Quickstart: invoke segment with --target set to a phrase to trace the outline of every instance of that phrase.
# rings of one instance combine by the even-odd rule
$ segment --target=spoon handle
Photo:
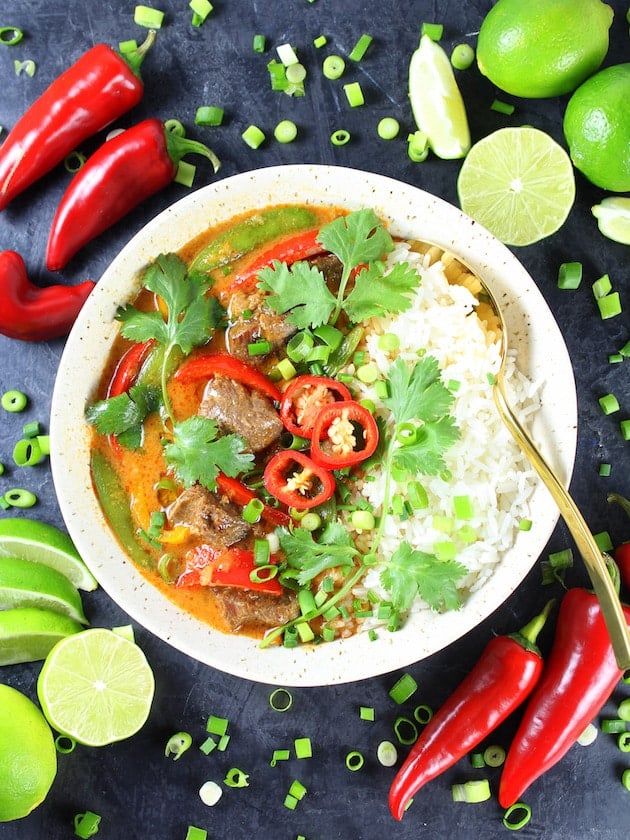
[[[500,375],[495,381],[494,394],[495,402],[503,421],[551,494],[583,558],[595,593],[600,603],[603,615],[609,634],[617,663],[622,670],[630,669],[630,632],[616,591],[601,551],[597,545],[589,528],[571,496],[550,467],[530,437],[512,411],[505,394]]]

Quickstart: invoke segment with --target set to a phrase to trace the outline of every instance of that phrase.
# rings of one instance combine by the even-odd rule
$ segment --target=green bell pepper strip
[[[97,450],[92,452],[91,463],[91,471],[94,488],[100,504],[114,533],[126,551],[136,563],[144,568],[152,568],[154,564],[153,560],[137,541],[136,536],[136,529],[131,516],[128,498],[117,474],[105,456]]]
[[[237,224],[217,237],[208,244],[195,256],[190,265],[189,270],[204,273],[229,264],[252,251],[256,248],[282,235],[314,227],[318,222],[314,211],[304,206],[284,206],[263,210]]]

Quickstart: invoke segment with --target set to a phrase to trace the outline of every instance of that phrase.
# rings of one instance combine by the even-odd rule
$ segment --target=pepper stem
[[[551,599],[539,614],[534,616],[522,629],[512,636],[526,648],[532,650],[536,650],[536,641],[539,634],[544,626],[549,615],[555,603],[555,599]]]
[[[200,154],[208,158],[211,162],[215,173],[219,170],[221,164],[218,158],[212,150],[200,142],[189,139],[165,127],[165,132],[167,151],[174,164],[178,164],[183,157],[189,153],[193,153]]]
[[[134,49],[121,55],[121,58],[125,61],[136,76],[140,77],[140,69],[146,55],[155,42],[157,35],[156,30],[150,29],[143,43]]]

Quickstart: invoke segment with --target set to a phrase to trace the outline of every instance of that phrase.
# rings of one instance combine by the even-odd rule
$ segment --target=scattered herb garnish
[[[100,434],[116,434],[119,443],[126,448],[133,449],[140,447],[142,443],[143,424],[148,415],[159,408],[162,402],[161,393],[159,387],[148,385],[134,385],[126,392],[111,398],[101,400],[88,407],[86,411],[86,421],[95,427]]]

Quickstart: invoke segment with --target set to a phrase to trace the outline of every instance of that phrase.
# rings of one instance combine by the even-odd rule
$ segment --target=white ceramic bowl
[[[534,433],[547,457],[566,483],[571,476],[576,448],[577,408],[572,368],[562,336],[538,288],[512,253],[478,224],[442,200],[412,186],[377,175],[343,168],[313,165],[277,166],[241,174],[199,189],[158,215],[126,245],[104,274],[83,309],[67,341],[54,390],[51,421],[52,467],[56,490],[66,525],[81,555],[104,589],[134,620],[177,649],[216,668],[244,678],[279,685],[321,685],[354,681],[401,668],[432,654],[462,636],[493,612],[518,586],[544,549],[557,520],[557,509],[542,484],[535,492],[531,513],[536,528],[519,533],[513,548],[506,553],[487,583],[468,599],[461,610],[444,614],[421,612],[396,633],[382,632],[374,643],[364,633],[347,640],[311,647],[259,649],[255,640],[222,634],[179,609],[158,592],[136,569],[114,539],[92,490],[89,468],[89,437],[83,413],[93,395],[110,346],[119,328],[114,316],[118,306],[132,300],[138,289],[138,271],[161,252],[175,251],[207,227],[245,211],[277,203],[304,203],[358,208],[373,207],[395,235],[432,241],[453,251],[474,270],[481,274],[505,305],[511,345],[519,350],[518,365],[532,380],[543,381],[541,410],[536,417]]]

